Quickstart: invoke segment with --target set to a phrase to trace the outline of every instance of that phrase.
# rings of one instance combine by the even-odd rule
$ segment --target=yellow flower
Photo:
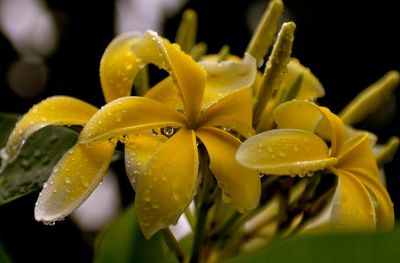
[[[34,131],[46,125],[84,125],[77,144],[69,150],[57,164],[39,196],[35,209],[35,218],[40,221],[49,222],[61,220],[81,204],[100,183],[108,167],[118,139],[125,144],[125,158],[127,173],[136,192],[135,203],[139,222],[146,237],[150,237],[158,230],[174,224],[193,198],[199,182],[198,167],[199,162],[197,144],[201,142],[207,150],[210,161],[210,168],[225,196],[242,212],[257,206],[260,195],[260,182],[258,173],[239,165],[234,156],[241,143],[239,139],[229,133],[230,129],[246,137],[254,133],[251,125],[252,115],[252,92],[250,87],[254,81],[256,69],[254,59],[249,55],[245,55],[244,59],[236,62],[218,62],[206,61],[198,64],[175,45],[159,37],[156,33],[149,31],[141,36],[126,34],[115,39],[109,46],[103,56],[100,67],[100,74],[104,97],[108,103],[99,111],[94,107],[75,99],[63,97],[54,97],[42,102],[25,115],[10,137],[9,143],[2,152],[13,152],[9,156],[17,154],[18,149],[12,147],[12,142],[18,141],[19,146]],[[148,63],[152,63],[167,71],[171,75],[154,87],[143,97],[130,97],[133,80],[140,69]]]
[[[245,141],[239,149],[236,156],[240,164],[266,174],[300,176],[311,175],[315,172],[323,170],[335,174],[338,179],[337,187],[333,201],[333,207],[331,217],[332,228],[344,230],[369,230],[379,228],[391,228],[394,223],[394,214],[391,200],[385,188],[379,180],[379,172],[368,139],[368,133],[357,133],[349,138],[345,138],[345,127],[341,119],[326,108],[318,106],[310,102],[294,100],[278,106],[274,112],[274,118],[279,128],[261,133]],[[323,139],[330,142],[330,149]]]

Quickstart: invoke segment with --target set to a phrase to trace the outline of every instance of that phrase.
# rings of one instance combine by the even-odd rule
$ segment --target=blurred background
[[[80,98],[99,107],[104,103],[98,76],[99,63],[105,48],[115,35],[121,32],[132,30],[143,31],[150,28],[173,41],[183,11],[188,8],[196,10],[199,17],[198,40],[208,44],[208,53],[216,53],[223,45],[228,44],[233,54],[243,54],[255,26],[266,6],[267,1],[249,0],[228,1],[194,0],[121,0],[117,1],[15,0],[0,0],[0,112],[24,113],[34,104],[47,97],[55,95],[68,95]],[[394,0],[370,1],[346,1],[286,0],[284,20],[293,20],[297,25],[293,54],[318,77],[327,93],[320,103],[338,112],[360,91],[392,69],[399,70],[399,13]],[[105,196],[108,203],[92,201],[96,211],[89,214],[83,210],[74,214],[75,221],[68,219],[51,227],[35,222],[32,211],[38,194],[30,195],[0,207],[0,242],[15,262],[24,262],[28,257],[31,262],[90,262],[92,257],[92,246],[96,231],[109,221],[118,209],[132,202],[133,193],[123,171],[116,171],[116,175],[103,184],[121,191],[122,195],[116,195],[108,190],[99,195]],[[395,107],[400,95],[398,90],[395,95],[378,113],[359,125],[376,133],[380,142],[384,142],[392,135],[400,135],[398,127],[400,106]],[[400,216],[400,178],[398,174],[400,158],[398,153],[393,162],[386,167],[388,189],[395,204],[396,213]],[[96,223],[84,218],[103,218]],[[81,228],[87,229],[82,234]],[[100,211],[107,212],[105,216]]]

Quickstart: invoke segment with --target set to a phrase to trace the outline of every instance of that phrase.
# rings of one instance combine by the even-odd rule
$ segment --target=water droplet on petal
[[[161,133],[166,136],[169,137],[173,135],[175,131],[175,128],[171,126],[167,126],[167,127],[161,129]]]

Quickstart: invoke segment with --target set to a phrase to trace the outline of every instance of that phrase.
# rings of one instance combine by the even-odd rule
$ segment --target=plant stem
[[[189,208],[190,207],[186,208],[184,212],[190,226],[193,232],[195,229],[195,220],[193,215]]]
[[[176,239],[175,237],[169,228],[167,228],[162,231],[164,240],[170,249],[174,253],[177,258],[179,262],[187,262],[188,258],[188,256],[187,254]]]
[[[197,211],[196,225],[194,235],[194,240],[192,249],[192,253],[190,263],[199,263],[201,259],[202,253],[202,246],[203,246],[206,229],[208,212],[210,208],[213,204],[215,200],[216,194],[218,192],[210,170],[208,161],[208,157],[206,152],[200,149],[199,156],[200,172],[202,176],[202,182],[200,187],[198,208]]]
[[[208,212],[208,208],[202,204],[199,209],[198,212],[197,222],[196,225],[194,239],[192,250],[192,254],[191,258],[190,263],[196,263],[200,262],[201,254],[201,249],[204,236],[204,234],[206,223],[207,216]]]

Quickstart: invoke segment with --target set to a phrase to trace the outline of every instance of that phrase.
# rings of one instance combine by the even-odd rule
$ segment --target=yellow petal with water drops
[[[361,168],[369,170],[374,176],[378,177],[378,173],[379,173],[377,165],[370,145],[368,139],[368,134],[364,133],[366,134],[361,134],[356,137],[354,137],[345,143],[343,148],[338,157],[338,163],[336,167],[341,169],[356,168]]]
[[[153,129],[148,132],[142,132],[138,135],[129,137],[129,141],[125,143],[125,162],[126,170],[127,174],[132,186],[136,191],[136,183],[141,175],[145,173],[148,163],[151,159],[163,145],[167,141],[167,137],[162,135],[160,129]]]
[[[204,91],[206,76],[205,70],[188,55],[181,51],[178,45],[171,44],[167,40],[160,38],[154,31],[148,31],[142,36],[141,40],[131,47],[134,53],[140,55],[140,58],[146,63],[152,63],[167,71],[172,77],[179,91],[185,111],[188,116],[189,122],[193,124],[196,122],[199,116],[201,107],[201,103]]]
[[[97,140],[116,140],[121,139],[125,141],[128,139],[125,136],[143,130],[150,130],[151,128],[168,127],[166,126],[179,127],[186,125],[186,119],[184,115],[159,102],[141,97],[124,97],[115,100],[107,104],[96,113],[85,126],[80,135],[80,141],[85,142]]]
[[[361,181],[367,189],[373,202],[376,218],[376,225],[377,229],[389,229],[393,228],[395,219],[394,214],[393,204],[387,190],[378,178],[367,170],[363,169],[349,169],[345,170],[351,173]]]
[[[97,110],[97,108],[83,101],[71,97],[63,96],[54,96],[42,101],[30,109],[17,123],[9,137],[6,146],[0,151],[0,155],[2,159],[2,167],[14,160],[22,146],[29,136],[38,130],[49,125],[79,125],[83,126]]]
[[[144,97],[158,101],[171,107],[176,110],[182,110],[183,112],[183,107],[178,88],[176,86],[172,78],[173,77],[167,77],[158,83],[150,89],[145,93]]]
[[[208,127],[201,127],[196,133],[196,134],[204,144],[210,157],[210,168],[223,192],[224,201],[232,201],[235,207],[241,212],[253,209],[258,205],[260,197],[261,188],[259,174],[255,171],[242,166],[235,160],[235,154],[241,143],[238,139],[228,133],[216,128]]]
[[[54,168],[52,173],[48,180],[44,185],[35,206],[35,220],[50,223],[61,220],[71,213],[75,209],[83,203],[103,179],[111,160],[115,145],[108,142],[101,142],[89,145],[81,144],[77,144],[68,151],[60,160]]]
[[[333,206],[331,218],[333,228],[339,231],[356,231],[375,230],[376,225],[374,204],[369,192],[360,179],[359,179],[351,173],[344,171],[345,170],[331,168],[331,171],[338,176],[338,184],[333,200]]]
[[[300,100],[293,100],[279,105],[274,111],[274,119],[279,128],[290,128],[301,129],[315,133],[324,139],[329,140],[332,142],[331,156],[335,156],[340,150],[344,143],[345,127],[341,120],[327,108],[318,106],[314,103]]]
[[[202,106],[203,109],[207,108],[225,96],[239,89],[250,87],[254,83],[257,71],[255,59],[250,54],[246,53],[243,59],[238,61],[224,61],[220,62],[208,61],[199,62],[207,72],[207,80]]]
[[[245,141],[240,147],[236,155],[237,160],[244,166],[261,172],[266,174],[281,175],[297,175],[302,176],[307,175],[311,175],[315,172],[336,164],[336,158],[330,158],[328,147],[323,140],[314,134],[300,129],[275,129],[258,134]]]
[[[174,45],[164,42],[171,65],[171,74],[177,84],[181,95],[184,108],[190,124],[195,125],[200,115],[202,99],[203,99],[204,91],[206,80],[206,71],[188,55],[181,51],[177,45]]]
[[[150,238],[159,230],[167,227],[172,224],[176,224],[180,216],[188,206],[192,200],[197,187],[198,177],[198,155],[194,131],[182,128],[166,142],[162,146],[153,156],[149,162],[144,172],[136,183],[136,194],[135,205],[139,224],[146,238]]]
[[[301,83],[296,94],[294,98],[302,100],[315,99],[324,96],[325,92],[322,85],[316,77],[312,73],[309,68],[306,67],[301,64],[298,59],[292,58],[287,66],[288,71],[284,78],[280,88],[281,92],[288,89],[295,84],[296,80],[301,76]]]
[[[249,137],[255,133],[252,127],[252,90],[248,88],[234,92],[225,97],[209,108],[203,113],[200,121],[199,126],[204,126],[223,127],[230,128],[241,134],[246,137]]]
[[[117,36],[107,47],[102,57],[100,64],[100,77],[103,93],[106,101],[109,102],[118,98],[131,95],[131,91],[134,79],[139,70],[144,66],[144,62],[132,50],[132,45],[140,39],[140,35],[136,32],[129,32]]]

